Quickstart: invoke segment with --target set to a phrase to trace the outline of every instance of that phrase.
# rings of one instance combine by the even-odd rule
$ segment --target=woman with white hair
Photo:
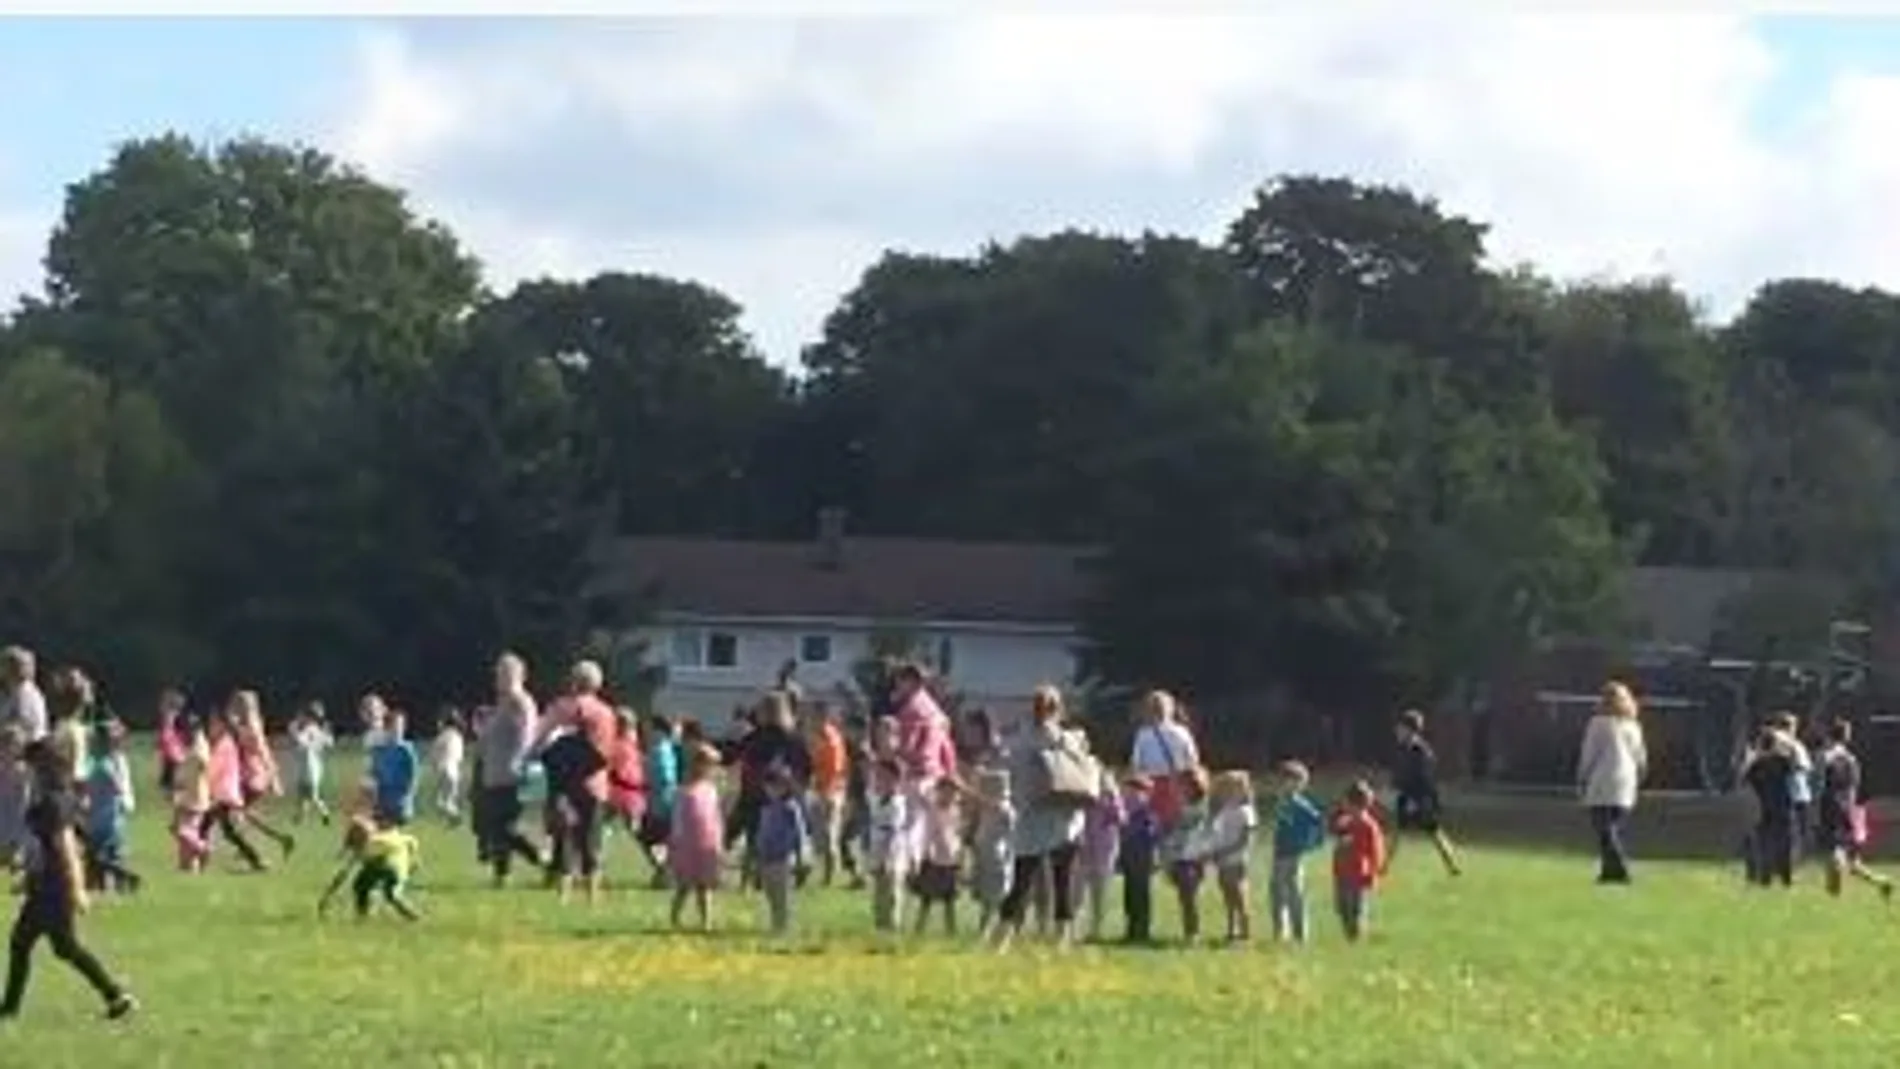
[[[1588,722],[1583,736],[1577,774],[1582,804],[1587,808],[1597,840],[1600,860],[1599,884],[1625,884],[1631,881],[1622,830],[1634,808],[1647,767],[1647,755],[1635,696],[1624,683],[1613,681],[1604,685],[1598,709]]]
[[[609,788],[608,770],[619,733],[615,710],[602,697],[604,673],[597,661],[581,660],[569,671],[568,693],[554,704],[540,722],[534,747],[547,770],[550,794],[561,815],[562,834],[557,837],[549,875],[556,877],[561,899],[568,899],[578,876],[588,902],[596,901],[602,888],[600,857],[604,810]]]

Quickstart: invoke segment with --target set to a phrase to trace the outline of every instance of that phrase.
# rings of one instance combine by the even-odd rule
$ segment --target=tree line
[[[1173,235],[1060,231],[944,257],[889,252],[868,267],[791,371],[767,363],[740,325],[740,305],[704,283],[633,272],[530,281],[498,294],[451,232],[412,211],[402,194],[308,146],[165,136],[131,142],[70,188],[45,254],[45,287],[0,326],[0,633],[96,666],[130,696],[169,681],[248,682],[275,694],[343,695],[369,683],[422,701],[478,688],[481,664],[503,645],[545,658],[567,655],[598,623],[639,609],[588,603],[587,547],[611,533],[807,538],[819,508],[845,508],[859,533],[1099,545],[1086,628],[1096,677],[1215,695],[1274,689],[1317,704],[1449,697],[1544,637],[1615,628],[1617,575],[1632,562],[1828,573],[1869,604],[1892,592],[1900,412],[1900,297],[1809,278],[1767,282],[1731,322],[1715,323],[1670,279],[1569,282],[1488,264],[1485,226],[1406,188],[1304,174],[1268,179],[1217,245]]]

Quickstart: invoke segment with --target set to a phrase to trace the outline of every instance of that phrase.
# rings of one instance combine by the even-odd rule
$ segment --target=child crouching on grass
[[[1348,942],[1358,942],[1365,932],[1372,894],[1386,865],[1387,854],[1384,834],[1372,812],[1373,792],[1363,781],[1354,783],[1346,792],[1341,808],[1333,819],[1333,829],[1337,838],[1333,858],[1335,907]]]
[[[405,897],[408,884],[419,864],[419,842],[399,827],[380,828],[370,820],[358,817],[350,820],[343,842],[344,861],[317,904],[319,917],[325,916],[331,900],[347,881],[351,884],[355,913],[359,920],[368,916],[373,896],[380,894],[386,903],[407,921],[417,921],[421,917]]]

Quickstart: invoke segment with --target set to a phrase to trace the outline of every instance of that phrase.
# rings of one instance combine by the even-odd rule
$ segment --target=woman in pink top
[[[212,716],[207,726],[209,749],[207,771],[210,805],[201,827],[201,838],[208,843],[214,828],[227,839],[253,871],[265,871],[268,867],[239,829],[239,818],[244,808],[242,759],[238,744],[229,723],[222,717]]]
[[[923,668],[908,662],[898,668],[895,679],[897,757],[904,774],[905,790],[908,795],[906,836],[912,847],[912,856],[919,856],[925,848],[927,835],[924,819],[938,781],[947,776],[954,778],[958,769],[950,719],[929,691]]]
[[[570,894],[577,875],[584,882],[586,898],[596,900],[602,886],[599,859],[604,811],[609,796],[610,770],[619,733],[615,711],[600,697],[605,675],[598,663],[587,659],[575,664],[569,675],[569,693],[554,704],[542,720],[534,750],[539,751],[558,732],[573,732],[592,750],[592,770],[575,782],[548,785],[562,816],[562,834],[556,839],[550,871],[560,877],[560,890],[563,900]]]

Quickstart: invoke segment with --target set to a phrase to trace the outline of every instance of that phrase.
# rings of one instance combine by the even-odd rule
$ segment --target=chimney
[[[817,538],[818,562],[820,567],[830,570],[839,570],[844,564],[847,511],[841,508],[827,507],[818,511]]]

